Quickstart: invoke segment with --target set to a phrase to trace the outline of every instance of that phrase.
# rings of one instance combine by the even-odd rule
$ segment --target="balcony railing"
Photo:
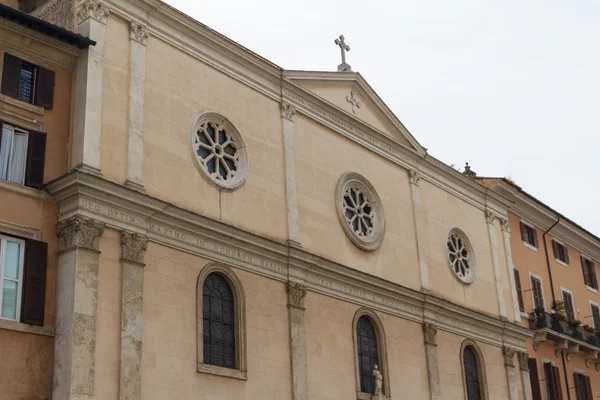
[[[600,348],[600,326],[597,326],[594,332],[590,332],[581,327],[575,327],[565,320],[561,320],[557,315],[544,312],[542,313],[534,313],[536,312],[530,314],[529,321],[529,328],[535,330],[547,328],[559,333],[588,344]]]

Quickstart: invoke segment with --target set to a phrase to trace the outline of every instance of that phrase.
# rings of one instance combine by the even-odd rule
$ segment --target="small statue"
[[[372,375],[374,380],[375,388],[374,396],[375,395],[382,395],[383,377],[381,373],[378,368],[378,364],[374,364],[373,369]]]

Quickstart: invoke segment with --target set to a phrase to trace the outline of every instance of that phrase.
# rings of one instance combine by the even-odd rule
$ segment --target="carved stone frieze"
[[[144,264],[144,255],[147,248],[148,238],[142,235],[136,233],[122,232],[121,236],[122,254],[121,258],[125,261],[133,262],[139,264]]]
[[[426,344],[431,345],[437,346],[436,338],[437,332],[437,327],[434,325],[430,323],[424,323],[423,325],[423,329],[425,342]]]
[[[52,0],[45,3],[33,11],[31,15],[45,21],[66,29],[71,30],[73,29],[72,24],[72,15],[71,0]]]
[[[529,371],[529,363],[528,365],[529,354],[525,351],[518,351],[517,353],[519,364],[520,370],[523,371]]]
[[[505,365],[508,366],[513,367],[515,366],[514,361],[514,357],[516,352],[515,349],[508,347],[503,347],[503,352]]]
[[[138,22],[132,21],[130,27],[130,38],[136,41],[145,46],[149,36],[149,32],[147,26]]]
[[[59,251],[63,251],[71,249],[75,247],[81,247],[99,252],[99,242],[104,230],[105,224],[101,222],[96,221],[79,216],[75,216],[65,221],[60,223],[57,229],[57,235],[59,239]]]
[[[101,23],[105,24],[106,20],[110,13],[108,7],[101,2],[97,0],[86,0],[79,4],[76,12],[78,24],[80,24],[90,18],[94,19]]]
[[[296,108],[292,105],[288,103],[281,103],[281,116],[291,121],[293,121],[293,117],[295,116],[296,112]]]
[[[289,305],[295,307],[300,308],[304,308],[304,299],[306,295],[307,291],[307,286],[296,283],[289,283],[287,287]]]
[[[418,186],[421,179],[421,177],[417,170],[411,170],[409,171],[410,175],[410,180],[411,184]]]

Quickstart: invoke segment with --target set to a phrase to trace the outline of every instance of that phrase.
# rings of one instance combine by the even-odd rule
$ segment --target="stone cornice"
[[[182,209],[168,203],[94,176],[74,171],[46,185],[59,204],[59,222],[76,216],[97,220],[112,228],[145,235],[150,241],[195,254],[277,280],[306,286],[308,290],[320,293],[416,322],[434,324],[438,329],[464,336],[500,347],[507,345],[518,350],[524,350],[524,342],[533,335],[528,329],[451,303],[440,298],[411,289],[324,259],[306,251],[264,238]]]

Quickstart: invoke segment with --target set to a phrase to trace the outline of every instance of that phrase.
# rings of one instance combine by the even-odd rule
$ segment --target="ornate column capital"
[[[421,180],[421,176],[418,171],[414,170],[410,170],[409,172],[410,178],[410,183],[416,186],[419,186],[419,181]]]
[[[503,231],[509,233],[510,233],[510,227],[509,222],[507,218],[500,218],[501,226]]]
[[[145,46],[149,36],[149,32],[147,26],[143,24],[139,23],[133,20],[130,25],[130,36],[131,40],[134,40]]]
[[[304,285],[296,283],[288,283],[287,289],[288,293],[288,306],[304,309],[304,299],[306,295],[307,291],[307,287]]]
[[[512,348],[508,347],[503,347],[504,361],[506,366],[514,367],[515,366],[514,361],[514,356],[516,352],[516,350]]]
[[[74,216],[60,223],[57,228],[57,235],[59,239],[59,251],[69,250],[76,247],[80,247],[99,252],[99,242],[104,230],[105,225],[103,223],[79,216]]]
[[[282,102],[281,105],[281,113],[282,117],[287,119],[293,122],[293,118],[296,114],[296,110],[294,106],[288,103]]]
[[[144,255],[147,248],[148,238],[140,234],[136,233],[122,232],[121,235],[121,245],[122,253],[121,258],[122,260],[139,264],[143,266],[144,265]]]
[[[106,20],[110,13],[108,7],[101,2],[97,0],[85,0],[78,5],[76,13],[78,23],[80,24],[90,18],[92,18],[103,24],[106,24]]]
[[[529,356],[528,352],[524,351],[518,351],[517,354],[519,362],[519,366],[521,371],[529,371],[529,366],[528,362]]]
[[[424,339],[426,344],[430,345],[437,346],[436,337],[438,329],[437,328],[434,324],[428,323],[424,323],[423,325]]]
[[[489,211],[487,211],[485,212],[486,216],[487,224],[494,225],[494,223],[496,216],[493,212]]]

